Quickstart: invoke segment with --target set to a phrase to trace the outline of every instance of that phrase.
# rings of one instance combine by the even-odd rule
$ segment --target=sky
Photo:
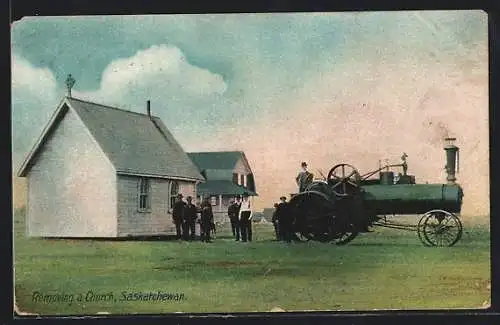
[[[398,164],[403,151],[408,154],[409,173],[415,175],[418,183],[445,183],[443,137],[454,136],[460,149],[460,167],[458,179],[465,191],[463,215],[489,215],[488,64],[487,14],[482,11],[418,11],[412,12],[386,12],[246,14],[64,17],[27,17],[12,24],[12,95],[13,165],[16,170],[34,143],[65,93],[65,79],[69,73],[77,80],[72,92],[74,97],[145,113],[147,99],[151,101],[152,113],[160,117],[186,151],[244,150],[252,168],[259,196],[255,201],[256,209],[270,207],[282,195],[296,192],[295,177],[302,161],[308,162],[311,171],[317,175],[319,170],[326,174],[335,165],[342,162],[354,165],[362,174],[377,168],[380,160]]]

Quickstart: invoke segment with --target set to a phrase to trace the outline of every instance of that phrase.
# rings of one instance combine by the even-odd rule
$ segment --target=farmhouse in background
[[[274,213],[275,209],[276,208],[264,208],[262,212],[265,219],[269,222],[273,221],[272,220],[272,217]]]
[[[206,182],[197,184],[197,192],[201,199],[202,196],[210,196],[213,207],[214,219],[218,222],[228,222],[227,212],[230,200],[235,198],[238,195],[242,195],[246,192],[250,197],[257,196],[254,177],[249,163],[243,151],[221,151],[219,152],[198,152],[188,153],[189,156],[199,169],[200,173],[205,177]]]
[[[72,98],[68,96],[63,99],[36,143],[19,170],[18,176],[27,178],[28,197],[27,202],[27,232],[29,236],[54,237],[116,237],[156,235],[175,233],[170,214],[174,198],[179,193],[196,197],[196,184],[204,180],[198,169],[159,118],[151,115],[148,101],[147,114],[142,114]]]

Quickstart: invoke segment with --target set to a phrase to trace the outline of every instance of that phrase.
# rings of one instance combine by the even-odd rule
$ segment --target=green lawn
[[[39,314],[94,314],[98,312],[121,313],[216,312],[237,312],[268,311],[277,306],[286,310],[352,310],[452,308],[477,308],[490,299],[490,257],[489,230],[483,226],[464,225],[464,234],[461,241],[451,248],[423,247],[415,233],[376,227],[375,232],[361,235],[348,245],[340,246],[312,242],[292,245],[273,241],[272,225],[254,225],[254,243],[238,243],[229,238],[229,229],[219,230],[219,237],[212,243],[165,241],[111,241],[34,239],[24,237],[23,212],[18,210],[15,217],[15,297],[20,310]],[[183,293],[183,300],[151,301],[121,301],[122,292],[156,292]],[[71,303],[46,303],[33,301],[33,292],[48,294],[73,294],[75,300]],[[113,300],[97,302],[75,301],[79,293],[85,295],[90,291],[95,294],[113,293]]]

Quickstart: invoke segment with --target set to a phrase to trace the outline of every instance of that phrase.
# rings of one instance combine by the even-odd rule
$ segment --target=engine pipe
[[[453,144],[456,138],[445,138],[446,144],[444,148],[446,152],[446,163],[445,168],[447,175],[446,179],[449,184],[454,184],[456,180],[455,172],[459,173],[459,148]]]

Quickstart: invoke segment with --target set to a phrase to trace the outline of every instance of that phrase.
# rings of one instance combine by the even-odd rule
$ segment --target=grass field
[[[415,233],[379,228],[372,233],[363,234],[346,246],[310,242],[291,245],[273,241],[273,230],[271,225],[254,225],[254,243],[242,243],[231,240],[228,228],[220,231],[214,243],[166,241],[110,241],[33,239],[24,237],[24,216],[21,209],[15,214],[15,293],[17,305],[21,311],[44,314],[147,313],[190,312],[236,312],[269,311],[276,306],[288,311],[314,310],[432,309],[441,308],[479,308],[490,299],[490,255],[489,232],[488,227],[465,224],[463,237],[454,247],[446,248],[424,247]],[[123,292],[158,292],[183,294],[181,300],[151,301],[122,301]],[[34,293],[74,295],[73,303],[33,301]],[[112,292],[114,299],[107,301],[85,301],[85,296],[89,297]],[[75,300],[82,293],[82,301]]]

